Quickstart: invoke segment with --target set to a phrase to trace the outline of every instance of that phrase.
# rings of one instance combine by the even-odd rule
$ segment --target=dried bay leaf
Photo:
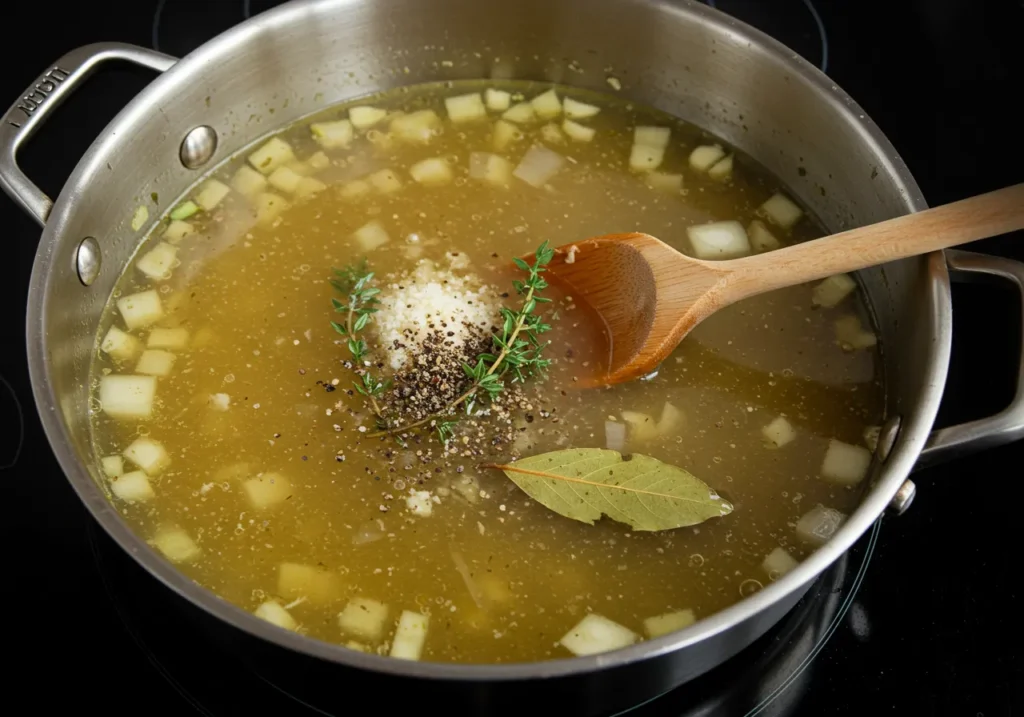
[[[525,458],[506,465],[488,464],[483,467],[499,469],[533,499],[562,516],[590,524],[605,515],[638,531],[659,531],[694,525],[732,513],[733,506],[719,496],[708,486],[687,471],[646,456],[636,454],[626,457],[615,451],[597,448],[578,448],[555,451]]]

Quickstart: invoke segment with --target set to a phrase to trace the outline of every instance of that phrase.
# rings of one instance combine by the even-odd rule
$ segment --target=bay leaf
[[[590,524],[605,515],[638,531],[659,531],[694,525],[731,513],[734,507],[715,493],[711,488],[687,471],[650,457],[636,454],[625,457],[617,451],[597,448],[577,448],[555,451],[521,459],[511,464],[487,464],[483,467],[499,469],[533,499],[562,516]]]

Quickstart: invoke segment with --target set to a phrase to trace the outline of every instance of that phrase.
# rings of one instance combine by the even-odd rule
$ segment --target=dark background
[[[843,625],[819,655],[799,715],[911,714],[986,717],[1024,714],[1024,613],[1021,506],[1024,501],[1024,444],[1016,444],[917,473],[918,500],[904,517],[885,519],[880,540],[854,610],[858,622]],[[164,679],[114,615],[95,564],[89,521],[53,460],[39,426],[28,387],[23,334],[25,295],[40,228],[8,200],[0,197],[0,246],[4,246],[3,315],[0,462],[0,483],[6,490],[3,517],[3,645],[9,656],[3,671],[4,699],[24,704],[8,714],[96,708],[110,714],[191,714],[192,709]],[[932,205],[1024,180],[1024,119],[1018,108],[1024,88],[1024,3],[1019,0],[815,0],[829,41],[828,74],[863,106],[897,147]],[[103,2],[92,0],[35,15],[41,22],[19,29],[9,17],[5,68],[0,77],[0,103],[12,102],[43,68],[73,47],[102,39],[154,46],[154,12],[162,5],[156,40],[162,51],[181,55],[244,17],[242,0]],[[940,423],[966,420],[1000,410],[1013,392],[1021,319],[1015,296],[1001,288],[973,286],[955,287],[954,358]],[[20,157],[27,172],[52,197],[102,126],[148,81],[145,74],[117,69],[102,72],[64,106]],[[821,61],[818,32],[802,0],[718,0],[717,7],[775,35],[816,63]],[[1024,242],[1019,234],[978,243],[974,249],[1024,260]],[[252,0],[251,13],[275,3]]]

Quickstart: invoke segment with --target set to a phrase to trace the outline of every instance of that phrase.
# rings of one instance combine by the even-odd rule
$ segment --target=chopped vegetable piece
[[[140,205],[134,211],[131,222],[131,227],[133,231],[138,231],[143,226],[144,226],[149,217],[149,211],[146,206]]]
[[[406,499],[406,505],[410,512],[417,516],[426,517],[431,515],[433,505],[431,495],[428,491],[412,491]]]
[[[211,178],[202,184],[197,193],[194,197],[194,201],[205,211],[211,211],[219,205],[230,192],[230,187],[216,179]]]
[[[812,303],[816,306],[827,308],[834,308],[856,289],[856,281],[847,274],[838,274],[827,278],[815,287],[812,294]]]
[[[155,493],[144,471],[135,471],[125,473],[111,480],[110,485],[112,493],[118,498],[130,503],[146,501],[154,497]]]
[[[383,226],[376,220],[372,220],[355,231],[352,236],[355,241],[359,244],[361,250],[365,252],[370,252],[382,246],[390,241],[390,238]]]
[[[293,631],[297,628],[298,624],[288,611],[275,600],[268,600],[257,607],[254,613],[254,615],[272,624],[284,629]]]
[[[446,98],[444,102],[450,120],[457,124],[478,120],[487,117],[487,111],[480,93],[470,93],[463,95]]]
[[[559,144],[564,143],[565,138],[560,128],[552,122],[541,127],[541,138],[546,142],[553,144]]]
[[[549,119],[561,115],[563,110],[561,101],[554,89],[551,89],[532,99],[530,103],[536,115],[543,119]]]
[[[585,656],[622,648],[635,643],[640,637],[627,628],[595,613],[587,615],[574,627],[559,640],[560,644],[577,656]]]
[[[447,161],[441,158],[429,158],[416,163],[410,169],[410,174],[415,181],[421,184],[431,186],[436,186],[449,183],[453,178],[453,173]]]
[[[666,127],[642,126],[636,126],[634,132],[634,144],[639,145],[656,148],[665,149],[669,143],[671,135],[671,129]]]
[[[146,344],[148,348],[157,349],[183,349],[187,347],[189,335],[187,329],[181,328],[155,328],[150,331]]]
[[[755,219],[751,221],[747,229],[751,245],[756,252],[762,252],[771,251],[780,248],[781,244],[778,239],[774,236],[760,220]]]
[[[729,220],[707,224],[692,226],[686,230],[697,259],[728,259],[746,255],[750,253],[750,244],[745,231],[740,223],[736,221]]]
[[[785,229],[791,228],[803,216],[803,210],[782,193],[776,193],[762,204],[758,211],[765,216],[775,224]]]
[[[123,419],[147,419],[151,416],[156,390],[156,378],[151,376],[118,375],[112,374],[100,377],[99,400],[103,411],[114,418]]]
[[[262,225],[266,226],[271,224],[290,206],[287,200],[277,194],[270,192],[263,192],[258,195],[255,202],[256,206],[257,222]]]
[[[621,413],[622,420],[630,426],[630,440],[636,442],[642,442],[650,440],[657,437],[659,432],[657,423],[653,417],[648,414],[624,409]]]
[[[513,172],[513,176],[535,187],[539,188],[543,186],[559,172],[565,161],[563,157],[549,149],[540,145],[532,145]]]
[[[269,174],[277,168],[294,160],[295,156],[291,146],[285,141],[278,137],[273,137],[266,142],[248,156],[247,160],[252,167],[264,175]]]
[[[135,368],[136,373],[145,375],[158,376],[162,377],[170,375],[176,358],[175,354],[167,351],[155,349],[148,349],[143,352],[138,361]]]
[[[105,475],[111,478],[114,478],[123,474],[123,458],[119,455],[105,456],[101,460],[101,466]]]
[[[511,94],[505,91],[488,88],[485,92],[485,104],[489,110],[497,112],[503,112],[509,108],[511,100]]]
[[[366,598],[356,597],[349,601],[338,617],[338,623],[341,629],[363,639],[376,642],[383,637],[389,610],[388,606],[378,601]]]
[[[201,555],[201,550],[188,534],[180,528],[173,526],[165,526],[158,530],[151,541],[164,556],[171,561],[176,563],[192,561]]]
[[[274,170],[267,178],[269,184],[274,188],[282,192],[289,194],[295,193],[299,183],[304,177],[287,166],[281,166]]]
[[[341,590],[339,578],[332,573],[317,567],[295,563],[286,562],[279,565],[277,591],[279,595],[290,600],[304,598],[315,604],[322,605],[330,603],[339,597]]]
[[[230,406],[230,395],[225,393],[219,393],[210,395],[209,404],[214,410],[221,411],[227,411]]]
[[[237,191],[244,196],[251,199],[265,190],[267,186],[267,180],[264,175],[247,165],[243,165],[234,174],[231,181],[231,186]]]
[[[331,162],[329,157],[322,151],[317,151],[305,161],[308,167],[315,171],[319,171],[325,169],[330,166]]]
[[[128,329],[132,330],[150,325],[163,317],[164,313],[159,295],[156,290],[147,290],[120,298],[117,302],[117,306]]]
[[[279,474],[267,472],[243,482],[243,487],[251,505],[258,510],[267,508],[287,500],[293,493],[289,480]]]
[[[105,335],[100,345],[100,349],[115,359],[121,361],[131,360],[138,352],[141,347],[141,343],[138,339],[116,327],[112,326]]]
[[[172,220],[185,220],[197,213],[200,209],[199,205],[191,200],[186,200],[171,211],[169,215]]]
[[[656,616],[645,619],[643,623],[645,632],[649,638],[653,639],[682,629],[694,623],[696,619],[694,611],[690,609],[677,611]]]
[[[513,124],[504,120],[498,120],[495,124],[492,139],[492,146],[499,151],[504,150],[509,144],[520,139],[524,136],[521,130]]]
[[[822,545],[830,539],[846,519],[845,515],[838,511],[819,504],[799,519],[796,528],[796,532],[801,539],[817,546]]]
[[[692,151],[689,157],[689,166],[696,171],[706,172],[714,165],[725,157],[725,152],[723,148],[717,145],[703,145],[696,148]]]
[[[429,616],[406,610],[401,613],[389,656],[400,659],[418,660],[421,656],[426,637],[429,624]]]
[[[139,437],[124,450],[124,457],[143,470],[147,475],[155,476],[165,469],[170,463],[170,457],[163,445],[156,441],[147,437]]]
[[[311,123],[310,128],[313,138],[322,148],[329,150],[347,148],[354,138],[353,124],[347,119],[342,119],[327,122]]]
[[[877,344],[877,338],[874,333],[864,328],[859,318],[853,314],[838,319],[833,323],[837,340],[843,349],[849,351],[870,348]]]
[[[708,176],[717,181],[725,181],[731,178],[733,169],[734,162],[733,155],[730,155],[713,164],[708,171]]]
[[[799,562],[794,558],[782,547],[777,547],[764,558],[761,565],[762,569],[772,581],[776,580],[783,576],[799,565]]]
[[[421,110],[405,115],[400,115],[391,121],[390,130],[398,138],[408,142],[425,143],[429,141],[440,128],[441,122],[436,113],[431,110]]]
[[[651,171],[646,174],[644,178],[645,183],[654,190],[667,193],[673,193],[677,194],[681,192],[683,187],[683,178],[682,174],[671,174],[655,171]]]
[[[648,171],[656,169],[660,166],[664,158],[665,149],[662,147],[657,147],[640,144],[634,144],[631,149],[629,164],[630,168],[636,171]]]
[[[622,453],[626,451],[627,428],[625,423],[620,423],[615,421],[605,420],[605,427],[606,449],[613,450]]]
[[[881,427],[876,425],[866,426],[863,432],[863,439],[865,444],[872,452],[876,451],[880,435]]]
[[[658,423],[658,431],[660,435],[665,436],[675,432],[682,426],[685,416],[682,411],[669,402],[666,401],[663,407],[661,416]]]
[[[507,186],[511,180],[513,168],[510,162],[503,157],[494,154],[482,152],[472,152],[470,156],[469,174],[471,178],[485,181],[497,186]]]
[[[295,196],[299,198],[308,197],[327,189],[327,185],[323,182],[313,177],[302,177],[297,184],[295,190]]]
[[[595,129],[587,127],[572,120],[568,119],[563,121],[562,128],[565,134],[569,136],[573,141],[582,142],[588,142],[592,141],[596,133]]]
[[[397,191],[402,187],[401,182],[396,174],[390,169],[384,169],[371,174],[368,179],[371,185],[378,191],[385,194]]]
[[[872,453],[862,446],[849,444],[833,439],[829,443],[819,473],[823,479],[843,485],[855,485],[861,482],[867,474],[871,463]]]
[[[136,263],[136,267],[149,278],[156,280],[164,280],[170,277],[173,268],[177,259],[177,247],[169,243],[161,242],[141,257]]]
[[[762,434],[767,441],[777,449],[793,441],[796,437],[796,431],[787,419],[781,416],[778,416],[762,429]]]
[[[536,117],[534,106],[529,102],[522,102],[514,105],[502,114],[502,119],[518,124],[526,124],[535,121]]]
[[[172,220],[162,235],[163,239],[172,244],[176,244],[186,237],[194,233],[194,227],[189,222],[181,220]]]
[[[563,109],[566,116],[570,119],[584,119],[592,117],[596,115],[600,112],[600,108],[596,106],[588,104],[566,97],[563,101]]]
[[[387,111],[383,109],[367,106],[360,106],[349,109],[349,119],[352,125],[357,129],[363,130],[373,126],[383,120],[387,115]]]
[[[372,191],[373,187],[366,180],[357,179],[342,185],[339,189],[339,195],[342,199],[349,200],[355,199],[364,196]]]

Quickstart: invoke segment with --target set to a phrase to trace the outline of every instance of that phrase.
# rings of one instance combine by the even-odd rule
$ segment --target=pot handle
[[[0,123],[0,184],[5,192],[43,226],[53,206],[53,201],[23,173],[17,163],[17,153],[23,143],[32,136],[50,112],[56,109],[101,63],[112,60],[123,60],[160,72],[168,70],[178,59],[146,48],[124,43],[104,42],[82,46],[69,52],[50,65],[8,110]]]
[[[935,430],[930,435],[916,465],[918,468],[1015,441],[1024,438],[1024,332],[1022,332],[1021,358],[1017,378],[1016,392],[1009,405],[997,414],[965,423]],[[1019,293],[1024,308],[1024,263],[1010,259],[960,250],[947,250],[944,255],[955,279],[957,273],[963,276],[982,274],[1010,282]]]

